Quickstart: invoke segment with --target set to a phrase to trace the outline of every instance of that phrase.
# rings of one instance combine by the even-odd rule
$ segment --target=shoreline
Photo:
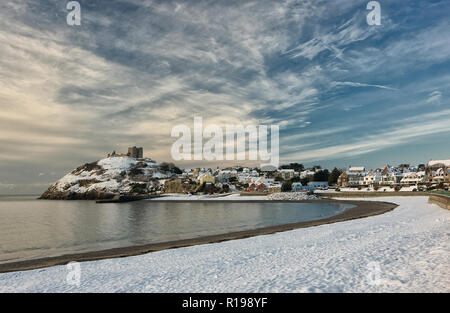
[[[404,196],[408,197],[413,196],[428,196],[431,194],[427,192],[416,191],[418,192],[407,191],[393,192],[392,191],[388,192],[376,191],[353,191],[351,192],[347,191],[342,192],[318,192],[314,195],[327,198],[365,198],[388,197],[400,197]]]
[[[141,255],[143,254],[165,250],[220,242],[270,234],[302,228],[310,227],[339,222],[382,214],[391,211],[399,205],[393,203],[378,201],[342,200],[325,199],[321,200],[275,201],[279,202],[300,203],[319,202],[345,204],[350,204],[355,206],[341,213],[334,216],[318,220],[300,222],[266,227],[215,235],[157,243],[125,247],[63,255],[54,257],[49,257],[13,262],[0,264],[0,273],[31,270],[60,265],[64,265],[73,261],[82,262],[124,257]],[[226,200],[214,200],[217,201],[230,203],[249,202],[255,202],[251,200],[242,200],[238,201]],[[211,200],[187,200],[198,202],[208,202]],[[260,200],[257,202],[276,202],[272,200]],[[186,202],[186,200],[168,200],[175,202]],[[154,201],[165,201],[163,200],[151,200]]]

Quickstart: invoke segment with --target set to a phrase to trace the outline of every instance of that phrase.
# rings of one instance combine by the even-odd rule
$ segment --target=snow
[[[49,188],[51,191],[64,192],[73,192],[83,194],[87,192],[92,191],[115,193],[129,193],[131,188],[130,184],[135,183],[133,175],[130,178],[130,170],[138,163],[147,163],[138,168],[147,178],[159,179],[168,178],[169,175],[162,173],[159,168],[159,164],[148,158],[141,160],[126,156],[110,157],[102,159],[97,162],[98,168],[94,168],[90,170],[86,167],[72,171],[71,173],[67,174],[55,183]],[[136,182],[141,183],[143,178],[138,178]]]
[[[120,185],[121,184],[114,180],[109,180],[107,181],[101,182],[99,183],[93,184],[86,190],[115,190],[119,189]]]
[[[314,195],[309,195],[305,192],[282,192],[278,193],[274,193],[269,195],[268,198],[270,200],[314,200],[318,198]]]
[[[221,194],[209,195],[197,195],[183,194],[179,194],[173,193],[175,194],[164,194],[162,198],[158,198],[148,199],[148,201],[171,200],[228,200],[237,201],[248,200],[268,200],[267,196],[242,196],[238,193],[219,195]]]
[[[361,166],[357,166],[359,167],[350,167],[349,170],[350,172],[354,171],[352,172],[361,172],[365,171],[365,167]]]
[[[428,166],[438,165],[439,164],[443,164],[447,167],[450,167],[450,159],[447,159],[443,160],[431,160],[428,162]]]
[[[385,214],[366,218],[232,241],[162,251],[138,256],[81,263],[81,283],[79,287],[65,282],[69,271],[65,265],[30,271],[0,274],[0,292],[201,292],[450,292],[450,212],[427,202],[427,197],[383,197],[376,200],[398,203],[399,207]],[[379,280],[367,280],[379,275]],[[378,274],[370,276],[379,267]]]
[[[167,178],[168,176],[158,171],[155,171],[152,176],[154,178],[160,179],[163,178]]]
[[[344,187],[340,187],[340,191],[338,192],[333,189],[321,190],[315,190],[315,193],[329,193],[350,192],[375,192],[379,193],[390,192],[396,192],[394,188],[392,188],[389,186],[380,186],[376,192],[373,187],[363,187],[359,190],[356,188]],[[401,186],[401,188],[398,192],[410,192],[414,191],[414,188],[417,192],[418,188],[417,186]]]
[[[97,164],[101,166],[106,170],[108,170],[117,173],[117,174],[124,170],[128,169],[129,168],[133,165],[137,163],[136,159],[135,158],[127,157],[111,157],[100,160]]]

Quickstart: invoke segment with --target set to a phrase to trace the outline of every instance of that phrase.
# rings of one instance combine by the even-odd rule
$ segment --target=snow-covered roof
[[[363,166],[359,167],[351,167],[350,166],[349,171],[353,172],[358,171],[363,172],[361,171],[365,171],[365,167],[361,167]]]
[[[261,166],[261,171],[276,171],[277,169],[278,168],[272,165],[263,165],[265,166]]]
[[[203,172],[205,173],[201,173],[198,177],[198,179],[203,178],[203,177],[208,176],[212,177],[211,173],[209,172]]]
[[[431,160],[428,162],[428,166],[438,165],[439,164],[443,164],[447,167],[450,167],[450,159],[446,159],[442,160]]]

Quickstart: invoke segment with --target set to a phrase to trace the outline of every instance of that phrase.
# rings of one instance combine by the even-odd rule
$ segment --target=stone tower
[[[135,158],[143,158],[143,149],[144,148],[140,147],[133,146],[128,148],[128,156]]]

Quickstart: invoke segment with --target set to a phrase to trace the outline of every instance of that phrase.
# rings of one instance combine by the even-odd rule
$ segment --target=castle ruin
[[[132,157],[138,159],[142,159],[143,157],[143,147],[138,147],[134,146],[128,148],[128,152],[126,154],[120,153],[122,154],[118,154],[114,151],[111,153],[106,156],[108,157],[126,157],[124,156]]]
[[[133,146],[128,148],[128,153],[127,155],[134,158],[143,158],[143,147],[139,147]]]

